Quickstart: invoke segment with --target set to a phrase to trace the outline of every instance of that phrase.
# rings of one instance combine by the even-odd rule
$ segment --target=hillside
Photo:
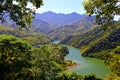
[[[65,39],[61,41],[61,43],[66,44],[72,45],[78,48],[81,48],[83,53],[83,55],[88,55],[92,53],[101,52],[99,51],[105,50],[112,49],[119,45],[120,45],[120,25],[119,27],[120,22],[117,22],[113,25],[116,26],[114,29],[109,29],[105,31],[101,30],[101,29],[100,27],[96,27],[96,28],[91,30],[84,33],[78,34],[74,36],[70,39],[68,38],[70,37],[63,38]]]
[[[95,40],[103,35],[104,33],[105,32],[101,31],[100,27],[98,28],[97,26],[97,28],[89,30],[89,31],[81,33],[75,34],[77,35],[72,35],[71,37],[69,36],[64,38],[60,43],[62,44],[66,44],[71,45],[77,48],[81,48],[83,46],[88,44],[92,41]],[[99,35],[96,35],[97,34]]]
[[[75,32],[74,33],[78,32],[76,31],[80,29],[85,30],[82,28],[86,27],[84,28],[88,28],[88,26],[89,25],[91,26],[91,24],[94,24],[90,22],[94,21],[92,20],[95,20],[95,17],[93,17],[89,18],[89,17],[83,14],[79,14],[74,12],[72,13],[66,14],[60,13],[56,13],[49,11],[50,12],[45,12],[40,14],[36,13],[35,16],[34,20],[33,18],[33,23],[31,29],[32,30],[34,30],[38,32],[42,32],[46,34],[48,34],[48,36],[53,37],[50,39],[54,39],[55,38],[50,35],[53,35],[54,37],[54,33],[57,37],[60,32],[62,33],[64,32],[60,30],[68,30],[67,31],[63,33],[68,34]],[[65,27],[68,26],[67,28],[68,29],[64,28]],[[87,24],[86,26],[86,22],[85,24],[86,21],[88,25]],[[61,35],[60,39],[62,37]],[[57,30],[57,34],[56,32]]]
[[[82,32],[89,30],[91,28],[96,27],[95,23],[94,22],[95,17],[93,17],[95,16],[91,17],[86,16],[82,18],[82,19],[75,23],[70,25],[65,25],[61,27],[51,30],[48,34],[49,37],[54,40],[61,40],[66,37],[69,36]]]
[[[16,30],[13,28],[1,25],[0,26],[0,34],[3,34],[12,35],[18,38],[21,38],[29,42],[34,46],[44,44],[50,43],[50,38],[49,40],[46,36],[39,32],[39,33],[28,31],[22,30],[24,31]]]
[[[114,28],[107,29],[106,31],[101,30],[101,28],[100,27],[96,27],[95,29],[90,30],[90,31],[79,34],[72,36],[67,37],[62,40],[61,43],[62,44],[66,44],[71,45],[73,46],[81,49],[82,53],[83,56],[96,58],[104,60],[104,63],[110,68],[113,73],[113,79],[120,76],[120,21],[118,22],[114,23],[116,24],[110,25],[113,27],[114,25]],[[108,78],[111,77],[110,75]]]
[[[88,25],[86,27],[86,23],[91,25],[91,21],[92,21],[96,18],[94,17],[90,18],[84,14],[79,14],[74,12],[72,13],[66,14],[60,13],[56,13],[49,11],[50,12],[45,12],[40,14],[36,13],[35,15],[35,19],[34,17],[32,25],[30,29],[31,30],[33,30],[37,32],[41,32],[45,34],[48,34],[52,32],[54,33],[55,30],[56,32],[56,28],[62,27],[63,31],[64,29],[64,27],[69,26],[70,24],[70,29],[68,27],[68,31],[67,29],[68,32],[71,28],[72,30],[73,32],[77,33],[75,31],[78,29],[79,30],[85,26],[87,29]],[[7,20],[4,24],[5,26],[9,26],[16,29],[17,28],[18,28],[13,21],[8,18],[10,17],[7,17]],[[77,27],[75,26],[80,26],[82,27]],[[74,28],[74,27],[77,29],[72,29],[72,28]],[[2,24],[4,23],[0,23],[1,24]],[[65,29],[66,30],[66,27]]]

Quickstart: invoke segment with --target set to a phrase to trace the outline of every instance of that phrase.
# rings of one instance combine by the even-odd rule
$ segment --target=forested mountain
[[[102,27],[97,27],[89,31],[79,34],[72,36],[71,36],[64,38],[65,39],[61,41],[61,44],[66,44],[71,45],[73,46],[81,49],[82,53],[83,56],[87,56],[101,59],[105,60],[105,64],[108,65],[111,70],[115,75],[120,76],[120,65],[119,67],[120,61],[120,21],[116,22],[115,24],[111,25],[113,27],[114,25],[114,29],[112,28],[110,28],[105,31],[100,28]]]
[[[77,33],[79,34],[69,36],[63,39],[60,43],[63,44],[69,44],[75,46],[73,47],[82,48],[80,47],[88,44],[92,41],[95,40],[100,37],[104,34],[104,30],[103,32],[100,27],[97,27],[95,28],[82,33]],[[97,34],[97,35],[96,36],[96,34]]]
[[[36,18],[33,19],[33,21],[32,25],[30,29],[31,30],[38,32],[41,32],[45,34],[51,30],[54,29],[53,25],[39,19],[38,20],[36,15]]]
[[[14,29],[14,28],[9,27],[1,25],[0,26],[0,34],[4,34],[16,36],[16,37],[21,38],[29,42],[34,46],[37,45],[46,44],[51,42],[50,39],[49,39],[43,34],[39,32],[38,34],[37,32],[22,30],[24,31]]]
[[[42,32],[46,34],[49,34],[47,35],[53,38],[51,39],[57,39],[53,37],[56,36],[54,35],[59,36],[56,34],[58,33],[59,35],[60,31],[62,33],[69,34],[74,32],[75,33],[78,31],[82,31],[88,29],[92,24],[93,26],[93,23],[95,19],[95,17],[94,16],[90,18],[91,17],[89,17],[84,14],[81,14],[83,15],[74,12],[72,13],[66,14],[60,13],[56,13],[49,11],[50,12],[45,12],[40,14],[36,14],[34,19],[33,20],[33,24],[31,28],[32,29],[33,29],[38,32]],[[66,27],[67,26],[69,27]],[[56,32],[57,30],[57,33]],[[64,32],[65,31],[67,32]],[[52,35],[54,36],[51,36]]]
[[[67,37],[62,41],[60,42],[62,43],[69,44],[74,46],[78,48],[82,48],[84,53],[88,54],[102,51],[103,50],[116,48],[115,47],[120,44],[120,25],[119,27],[120,22],[117,22],[113,25],[111,26],[116,26],[113,30],[112,28],[105,31],[103,30],[99,27],[97,27],[93,29],[86,32],[75,35],[69,39],[69,36],[67,39]],[[67,40],[68,39],[70,40]]]
[[[80,18],[82,19],[77,22],[69,25],[65,25],[61,27],[51,30],[48,34],[49,37],[54,40],[61,40],[66,37],[69,36],[82,32],[84,32],[92,28],[97,26],[96,24],[95,26],[94,19],[95,21],[95,16],[91,17],[85,16],[82,18]]]
[[[74,12],[72,13],[66,14],[60,13],[56,13],[49,11],[50,12],[45,12],[40,14],[36,13],[35,15],[35,19],[34,17],[32,25],[30,29],[31,30],[33,30],[37,32],[42,32],[46,34],[50,34],[51,35],[55,33],[56,30],[59,33],[61,31],[63,33],[64,31],[67,35],[68,34],[75,32],[74,33],[81,31],[80,32],[89,28],[93,24],[93,20],[95,20],[95,17],[94,16],[90,18],[84,14],[79,14]],[[14,22],[7,17],[7,21],[4,23],[0,23],[3,24],[6,26],[10,26],[14,28],[17,28],[18,29]],[[61,29],[59,27],[63,27]],[[62,30],[66,29],[65,30],[65,31]],[[64,28],[65,27],[67,28]],[[60,31],[59,30],[60,29]]]

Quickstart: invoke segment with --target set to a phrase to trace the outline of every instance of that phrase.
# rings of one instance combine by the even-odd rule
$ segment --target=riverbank
[[[74,62],[71,60],[65,60],[66,68],[68,70],[76,68],[79,64],[80,63]]]

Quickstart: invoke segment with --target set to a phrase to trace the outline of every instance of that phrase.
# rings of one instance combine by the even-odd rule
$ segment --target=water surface
[[[96,75],[102,78],[103,78],[109,74],[111,73],[110,69],[105,65],[103,60],[101,60],[94,58],[90,58],[81,56],[80,50],[71,46],[63,45],[65,46],[69,49],[69,53],[66,57],[66,59],[73,60],[71,61],[76,62],[79,64],[74,68],[70,69],[67,71],[72,71],[77,72],[81,74],[95,73]]]

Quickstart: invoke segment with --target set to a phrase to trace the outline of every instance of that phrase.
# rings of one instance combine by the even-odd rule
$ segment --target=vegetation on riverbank
[[[69,69],[77,67],[78,63],[76,62],[74,62],[70,60],[65,60],[65,64],[66,64],[65,68],[68,69]]]
[[[66,38],[60,43],[63,43],[74,46],[75,47],[80,48],[82,51],[82,55],[87,57],[90,56],[88,57],[98,58],[104,60],[105,60],[105,64],[108,65],[108,66],[114,74],[114,76],[118,76],[119,78],[120,74],[120,65],[119,67],[120,63],[120,25],[119,27],[120,22],[119,21],[114,24],[110,26],[114,26],[115,28],[113,29],[111,28],[105,31],[104,31],[100,29],[102,28],[98,27],[94,29],[84,33],[78,34],[74,36],[70,39],[66,40],[68,39]]]
[[[37,80],[41,79],[42,80],[46,80],[53,79],[58,72],[63,71],[63,69],[62,65],[64,65],[64,56],[69,53],[68,52],[67,48],[57,45],[51,45],[53,44],[46,45],[36,48],[32,48],[32,46],[27,42],[17,38],[13,36],[7,35],[0,35],[0,67],[1,69],[0,73],[1,77],[0,76],[1,80],[8,80],[6,79],[13,80],[20,79],[20,80],[24,79],[25,80]]]
[[[64,71],[69,67],[67,66],[72,66],[75,64],[71,62],[73,61],[67,61],[66,62],[65,57],[68,53],[68,49],[67,48],[60,45],[51,44],[43,45],[39,47],[33,48],[30,43],[26,41],[19,38],[13,37],[15,36],[5,35],[0,35],[0,71],[0,80],[20,80],[77,80],[75,79],[82,80],[86,80],[86,78],[91,79],[95,79],[97,80],[97,77],[93,75],[88,75],[84,77],[82,75],[74,73],[75,72],[66,72],[64,75],[63,71]]]

